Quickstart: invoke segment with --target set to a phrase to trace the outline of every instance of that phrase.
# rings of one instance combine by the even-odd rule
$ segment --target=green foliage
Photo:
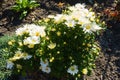
[[[35,0],[16,0],[16,4],[12,7],[12,11],[13,10],[20,13],[21,15],[20,14],[20,19],[24,18],[27,14],[29,10],[30,10],[40,5],[38,4],[37,4]]]
[[[6,61],[8,58],[10,54],[9,51],[8,53],[6,47],[7,49],[7,43],[9,40],[14,38],[14,36],[4,35],[6,36],[0,37],[0,80],[4,80],[8,78],[7,77],[11,75],[11,70],[7,70],[6,67]]]

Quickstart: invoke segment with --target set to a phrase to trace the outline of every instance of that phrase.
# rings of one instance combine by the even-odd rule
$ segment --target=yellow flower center
[[[23,55],[21,53],[17,53],[16,52],[15,57],[21,57]]]
[[[36,32],[36,36],[40,36],[40,33],[38,32]]]
[[[86,28],[88,30],[92,27],[89,25],[87,25]]]
[[[70,71],[72,71],[76,70],[75,69],[72,65],[70,69],[72,70]]]
[[[34,44],[31,44],[27,46],[30,48],[34,48]]]
[[[60,36],[61,34],[61,32],[59,30],[57,33],[57,36]]]

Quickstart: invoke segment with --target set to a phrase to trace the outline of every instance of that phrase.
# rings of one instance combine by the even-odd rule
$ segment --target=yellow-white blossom
[[[79,10],[80,9],[85,9],[85,4],[83,4],[77,3],[76,5],[75,3],[75,8]]]
[[[87,74],[88,72],[88,71],[85,67],[82,71],[83,74]]]
[[[56,16],[52,15],[48,15],[48,18],[54,18]]]
[[[73,75],[77,74],[78,72],[78,66],[77,65],[73,65],[69,67],[67,71],[69,73]]]
[[[45,31],[45,27],[36,25],[34,24],[26,24],[24,25],[23,26],[23,27],[17,29],[16,31],[16,35],[21,36],[25,34],[29,34],[31,36],[39,36],[44,37],[46,35]]]
[[[27,37],[26,40],[25,38],[23,42],[24,44],[25,45],[33,45],[41,43],[40,42],[40,38],[36,36],[31,36],[33,37]]]
[[[63,21],[65,17],[63,14],[56,14],[56,16],[54,18],[55,22],[58,23]]]
[[[40,37],[38,36],[45,37],[46,33],[45,32],[45,27],[41,26],[37,26],[33,28],[30,32],[30,36],[35,36]]]
[[[78,19],[78,24],[81,25],[87,24],[91,23],[89,19],[84,17],[82,17]]]
[[[40,62],[40,63],[42,67],[44,67],[48,66],[49,63],[47,59],[43,60],[42,58]]]
[[[31,58],[33,56],[26,53],[23,53],[23,59],[26,60]]]
[[[94,22],[93,24],[92,22],[92,31],[95,32],[102,29],[101,27]]]
[[[92,24],[90,23],[86,24],[84,24],[83,27],[83,31],[86,33],[92,33]]]
[[[76,23],[74,20],[69,20],[64,23],[68,26],[66,27],[75,27]]]
[[[50,43],[48,46],[48,48],[53,49],[56,47],[56,43]]]
[[[23,55],[21,51],[16,51],[14,56],[8,60],[13,61],[15,61],[20,59],[24,56]]]
[[[43,72],[50,73],[51,72],[51,68],[47,66],[46,67],[42,66],[41,68]]]
[[[13,45],[13,43],[14,42],[10,41],[9,40],[8,45]]]
[[[24,28],[18,28],[16,31],[16,35],[19,36],[21,36],[27,32]]]
[[[86,32],[90,33],[95,32],[102,29],[101,26],[100,28],[98,24],[97,26],[97,24],[93,22],[93,23],[84,24],[83,27],[83,32],[84,30],[86,34]]]

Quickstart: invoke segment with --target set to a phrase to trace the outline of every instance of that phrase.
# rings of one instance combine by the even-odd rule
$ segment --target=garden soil
[[[88,7],[93,7],[96,12],[97,13],[101,15],[102,17],[101,19],[106,21],[107,25],[107,29],[98,37],[98,42],[100,43],[102,51],[96,61],[96,67],[93,71],[91,76],[84,76],[84,79],[87,80],[120,80],[120,21],[116,21],[110,20],[103,15],[102,14],[104,10],[104,8],[110,7],[114,7],[115,3],[114,2],[113,4],[114,0],[105,0],[106,1],[102,3],[102,2],[97,3],[100,5],[95,5],[87,3],[88,5]],[[78,2],[80,1],[78,0],[68,0],[64,1],[60,0],[37,0],[40,5],[40,6],[34,9],[30,12],[29,13],[23,20],[19,20],[19,14],[16,13],[11,10],[11,7],[15,4],[15,0],[0,0],[0,37],[6,35],[13,35],[15,30],[19,27],[23,25],[24,24],[28,23],[32,23],[36,21],[44,18],[48,15],[50,14],[54,14],[61,13],[63,9],[65,9],[67,5],[73,5]],[[39,78],[42,78],[40,79],[36,79],[39,80],[50,80],[50,79],[48,76],[46,76],[42,73],[41,72]],[[11,78],[11,80],[15,80],[17,79]],[[57,80],[55,79],[51,79],[52,80]],[[96,0],[99,1],[101,1],[100,0]],[[65,80],[67,79],[62,79]],[[102,0],[103,2],[104,0]]]

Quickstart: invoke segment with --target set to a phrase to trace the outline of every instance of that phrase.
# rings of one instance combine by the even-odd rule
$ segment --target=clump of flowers
[[[68,80],[71,76],[77,79],[83,75],[89,75],[94,67],[95,67],[95,60],[98,55],[99,55],[100,49],[98,44],[95,40],[95,37],[98,32],[103,29],[103,25],[99,21],[97,17],[96,19],[95,13],[87,9],[86,9],[84,4],[79,4],[79,3],[74,6],[68,7],[68,10],[61,14],[51,15],[50,15],[46,18],[42,20],[38,21],[38,23],[40,26],[32,24],[28,25],[28,24],[21,28],[17,29],[16,33],[17,37],[14,41],[9,41],[10,47],[10,51],[15,53],[15,55],[12,55],[12,57],[8,59],[8,61],[7,68],[12,69],[10,68],[16,69],[20,71],[24,71],[24,69],[32,68],[39,69],[44,72],[49,74],[52,76],[59,78],[63,77],[67,77]],[[18,67],[14,66],[18,65]]]
[[[40,26],[33,24],[27,24],[22,27],[17,29],[16,32],[16,38],[14,40],[10,40],[8,43],[9,47],[9,51],[13,53],[14,53],[14,55],[10,55],[12,56],[8,59],[7,64],[7,69],[13,69],[16,73],[16,71],[19,72],[24,72],[25,74],[26,70],[33,70],[34,66],[33,68],[34,65],[37,69],[38,68],[40,67],[36,65],[39,65],[40,63],[40,58],[37,57],[37,55],[38,51],[41,46],[42,40],[46,35],[45,28],[44,26]]]

